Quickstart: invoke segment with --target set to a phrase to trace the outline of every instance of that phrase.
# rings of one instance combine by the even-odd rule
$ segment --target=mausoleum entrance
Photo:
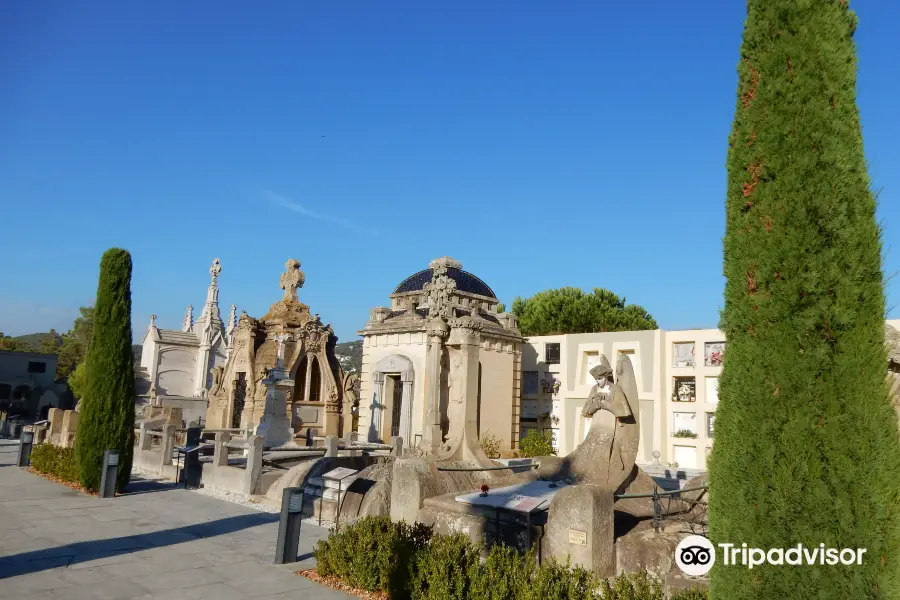
[[[373,418],[370,428],[370,441],[381,441],[388,444],[393,437],[399,436],[403,438],[405,446],[411,445],[412,435],[412,400],[414,373],[412,362],[404,356],[396,354],[387,357],[375,364],[375,387],[371,409]]]

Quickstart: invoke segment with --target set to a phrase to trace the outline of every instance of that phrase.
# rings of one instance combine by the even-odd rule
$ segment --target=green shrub
[[[433,536],[425,547],[416,555],[410,579],[410,597],[414,600],[468,600],[471,581],[478,576],[480,550],[462,534]]]
[[[324,576],[337,576],[350,586],[370,591],[387,591],[393,598],[404,598],[408,586],[409,570],[415,559],[416,551],[424,547],[431,536],[431,529],[419,524],[394,523],[387,517],[367,517],[330,534],[328,539],[319,542],[315,551],[317,563],[317,572]]]
[[[605,600],[664,600],[661,584],[642,571],[634,574],[624,574],[615,578],[612,583],[603,580],[600,585],[600,599]]]
[[[706,590],[701,590],[695,587],[694,589],[677,592],[671,596],[669,600],[708,600],[708,594]]]
[[[488,458],[493,459],[499,458],[500,456],[501,441],[491,432],[487,431],[479,438],[479,443],[482,450]]]
[[[30,459],[32,468],[42,473],[56,477],[64,481],[76,483],[80,481],[80,473],[74,450],[73,448],[64,448],[45,443],[35,446],[32,451]]]
[[[542,433],[532,428],[528,433],[520,442],[520,450],[523,457],[534,457],[555,455],[557,451],[553,448],[550,435]]]
[[[581,567],[574,567],[551,560],[545,563],[535,571],[527,588],[519,597],[523,600],[582,600],[596,597],[599,582],[593,573]]]
[[[475,600],[517,600],[526,594],[536,567],[534,554],[530,552],[524,557],[513,548],[503,545],[494,545],[470,584],[470,599]]]
[[[386,517],[368,517],[329,535],[328,539],[319,542],[315,552],[318,573],[323,576],[335,576],[353,588],[387,592],[392,599],[399,600],[663,600],[661,585],[645,573],[619,576],[610,583],[600,580],[587,570],[551,561],[539,566],[533,551],[521,556],[513,547],[494,545],[482,562],[478,547],[463,535],[433,535],[429,527],[392,522]],[[706,592],[692,590],[676,594],[669,600],[707,600]]]

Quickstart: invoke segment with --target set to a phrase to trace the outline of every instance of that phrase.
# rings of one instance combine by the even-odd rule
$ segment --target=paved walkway
[[[138,482],[135,492],[112,499],[101,499],[83,494],[14,467],[18,443],[0,439],[0,599],[65,600],[171,599],[238,600],[301,599],[318,600],[346,599],[351,597],[292,573],[313,564],[311,553],[316,541],[328,535],[324,529],[304,523],[301,530],[300,563],[285,566],[272,564],[279,517],[203,495],[150,482]]]

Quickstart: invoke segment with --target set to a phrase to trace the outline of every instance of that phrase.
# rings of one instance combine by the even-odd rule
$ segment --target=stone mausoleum
[[[182,407],[185,420],[191,422],[205,414],[207,389],[212,385],[211,372],[215,367],[224,365],[228,357],[235,325],[235,306],[232,304],[227,326],[221,319],[218,301],[219,292],[218,278],[222,268],[217,257],[210,268],[211,280],[200,316],[194,321],[192,305],[188,306],[181,330],[158,329],[155,315],[151,316],[149,327],[143,338],[140,363],[135,372],[137,394],[153,405]]]
[[[504,451],[517,447],[519,434],[519,410],[522,337],[511,314],[497,312],[499,303],[495,293],[483,280],[463,270],[459,262],[448,256],[431,261],[429,268],[413,274],[400,283],[390,295],[391,306],[372,309],[368,324],[359,333],[363,338],[363,348],[358,433],[360,439],[388,444],[396,436],[402,437],[405,447],[422,448],[423,438],[428,445],[440,445],[447,436],[453,401],[462,402],[468,384],[454,377],[461,367],[453,362],[465,359],[462,354],[450,352],[452,324],[465,319],[465,327],[477,330],[477,401],[475,434],[480,437],[489,432],[501,440]],[[439,412],[429,409],[433,405],[439,405]]]
[[[333,350],[337,339],[330,325],[324,325],[317,314],[311,314],[308,306],[298,300],[297,290],[303,286],[306,278],[297,260],[291,259],[286,262],[286,272],[281,275],[280,285],[284,292],[283,298],[271,306],[267,314],[260,319],[253,318],[244,313],[239,317],[227,363],[213,368],[207,415],[207,428],[256,428],[257,434],[265,436],[265,446],[270,448],[293,444],[296,437],[331,435],[343,435],[345,421],[348,427],[352,420],[352,406],[343,406],[344,392],[344,377]]]

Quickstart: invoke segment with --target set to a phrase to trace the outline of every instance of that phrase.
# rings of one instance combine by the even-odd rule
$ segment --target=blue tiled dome
[[[496,295],[491,288],[475,275],[454,267],[448,267],[445,274],[451,279],[455,281],[457,290],[496,299]],[[426,283],[430,282],[432,278],[432,270],[426,269],[412,275],[399,284],[393,294],[421,291]]]

